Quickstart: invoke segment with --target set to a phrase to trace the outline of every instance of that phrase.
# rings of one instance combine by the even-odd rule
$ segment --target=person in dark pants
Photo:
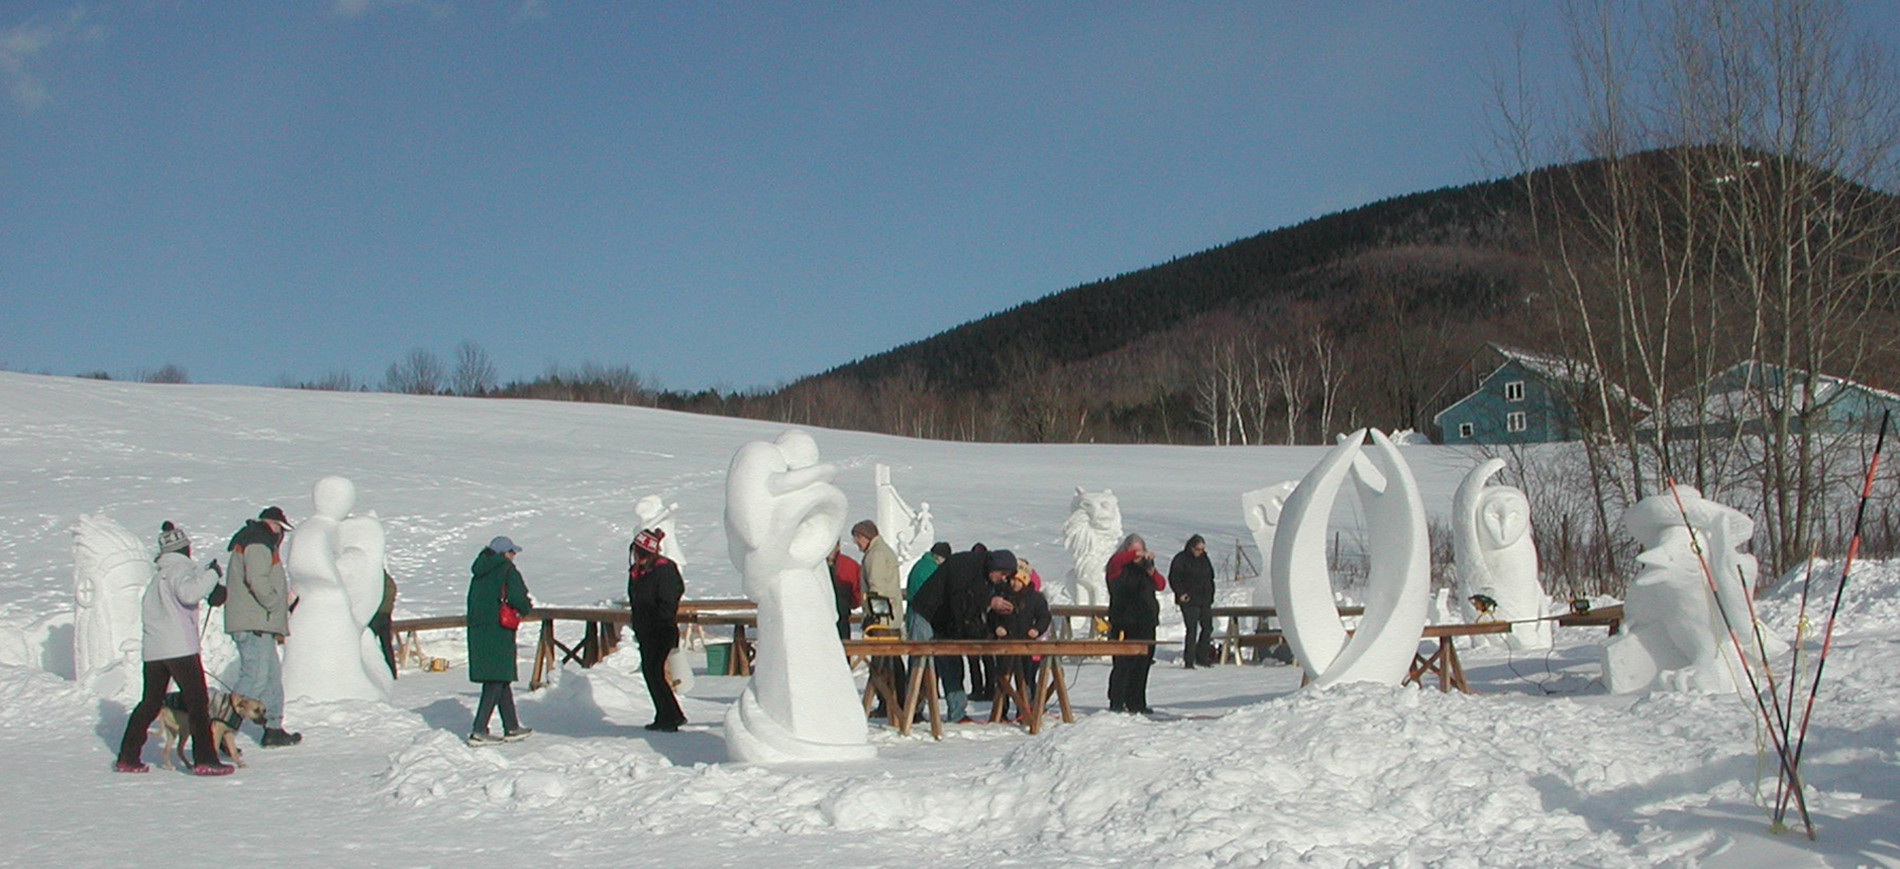
[[[467,743],[476,747],[526,739],[534,731],[518,724],[511,684],[517,680],[516,627],[503,625],[500,619],[501,604],[505,602],[524,618],[532,612],[531,598],[514,560],[521,550],[506,536],[497,536],[480,552],[471,567],[472,576],[466,604],[469,679],[482,685],[482,692]],[[501,737],[489,733],[489,721],[498,709],[505,729]]]
[[[1154,640],[1159,619],[1159,604],[1156,593],[1166,587],[1166,581],[1153,567],[1153,555],[1137,535],[1131,535],[1109,564],[1108,578],[1110,638],[1128,640]],[[1146,690],[1149,671],[1153,658],[1153,647],[1149,646],[1145,652],[1135,655],[1114,657],[1108,684],[1109,711],[1147,714],[1152,712],[1147,703]]]
[[[989,550],[978,542],[971,550],[949,555],[925,581],[912,600],[913,611],[928,621],[935,639],[980,639],[986,634],[985,615],[990,597],[987,561]],[[960,724],[974,721],[967,714],[968,695],[965,690],[964,658],[940,654],[933,659],[945,700],[946,719]]]
[[[655,719],[644,728],[651,731],[676,732],[686,721],[666,673],[666,660],[678,644],[677,611],[684,591],[683,580],[676,564],[659,553],[665,531],[651,529],[639,531],[630,547],[628,597],[631,609],[630,623],[640,651],[642,673],[655,709]]]
[[[1020,568],[1020,563],[1008,550],[997,550],[990,555],[991,578],[996,582],[987,615],[991,638],[1002,640],[1040,640],[1047,636],[1052,620],[1046,597],[1031,585],[1029,572]],[[998,669],[1012,674],[1027,703],[1035,703],[1036,682],[1040,671],[1040,655],[997,656]],[[1018,709],[1018,717],[1028,710]]]
[[[1174,557],[1169,566],[1168,583],[1180,609],[1186,630],[1183,657],[1187,669],[1212,664],[1214,657],[1212,642],[1212,609],[1215,592],[1215,572],[1207,553],[1204,538],[1197,534],[1189,538],[1182,551]]]
[[[197,606],[209,596],[216,603],[214,592],[222,574],[215,559],[201,570],[190,558],[190,541],[185,532],[168,521],[161,526],[156,572],[142,599],[143,694],[127,722],[114,770],[138,774],[150,770],[141,757],[150,727],[159,714],[168,683],[177,683],[184,703],[191,733],[194,762],[192,773],[203,776],[229,775],[234,767],[221,762],[212,734],[208,710],[208,695],[201,662]]]

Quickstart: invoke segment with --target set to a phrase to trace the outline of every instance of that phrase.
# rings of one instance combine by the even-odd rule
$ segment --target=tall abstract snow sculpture
[[[350,516],[358,494],[352,481],[336,475],[320,479],[313,488],[314,515],[301,522],[285,537],[283,562],[298,603],[289,618],[290,633],[284,644],[283,677],[286,697],[325,700],[356,699],[386,701],[394,684],[375,637],[366,627],[382,601],[386,535],[376,516]]]
[[[760,763],[864,760],[874,756],[863,711],[835,629],[835,599],[824,559],[838,541],[848,509],[844,494],[831,483],[837,467],[820,463],[817,445],[805,432],[789,429],[772,442],[755,441],[740,447],[729,466],[725,517],[731,559],[741,573],[743,590],[758,606],[757,661],[749,683],[726,714],[726,744],[732,759]]]
[[[891,483],[889,467],[878,463],[875,467],[876,497],[875,521],[881,534],[897,556],[900,577],[907,576],[914,563],[926,553],[935,542],[934,524],[928,502],[921,502],[915,510],[911,509]]]
[[[1271,560],[1274,597],[1284,632],[1313,686],[1322,688],[1342,682],[1366,681],[1397,685],[1403,681],[1418,645],[1425,620],[1429,586],[1429,552],[1425,512],[1412,473],[1396,446],[1380,431],[1369,430],[1374,449],[1369,456],[1362,450],[1368,429],[1346,436],[1302,481],[1286,501]],[[1370,565],[1364,615],[1357,630],[1349,638],[1333,601],[1326,554],[1329,518],[1339,489],[1349,472],[1355,480],[1368,527]]]
[[[1077,487],[1071,502],[1071,514],[1064,523],[1062,540],[1074,563],[1068,575],[1069,599],[1077,605],[1106,605],[1108,601],[1105,573],[1108,561],[1114,554],[1123,536],[1122,519],[1118,499],[1111,490],[1089,492]]]
[[[1453,547],[1461,606],[1467,621],[1490,620],[1517,622],[1509,635],[1489,635],[1482,639],[1500,639],[1515,650],[1548,649],[1552,642],[1551,622],[1543,620],[1548,602],[1538,579],[1538,558],[1529,523],[1529,500],[1521,490],[1507,485],[1487,486],[1487,482],[1506,465],[1502,459],[1493,458],[1476,467],[1462,482],[1454,496],[1453,523]],[[1495,608],[1489,615],[1481,615],[1470,599],[1479,594],[1495,601]]]
[[[678,503],[666,504],[659,495],[648,495],[639,499],[634,507],[639,530],[657,529],[664,532],[660,545],[660,554],[682,569],[686,566],[686,561],[681,551],[676,530],[676,519],[679,509]]]
[[[1742,667],[1729,633],[1731,625],[1752,663],[1758,663],[1757,626],[1750,622],[1748,601],[1753,593],[1758,569],[1754,557],[1738,550],[1752,537],[1755,522],[1745,514],[1705,498],[1692,487],[1680,486],[1637,502],[1622,517],[1627,531],[1645,547],[1636,559],[1641,567],[1626,596],[1622,631],[1604,646],[1604,679],[1612,694],[1656,689],[1720,693],[1734,690]],[[1784,652],[1787,646],[1761,626],[1759,635],[1770,658]],[[1715,581],[1715,595],[1691,542],[1700,546]]]
[[[1243,519],[1253,536],[1262,561],[1254,583],[1252,597],[1254,606],[1274,606],[1271,565],[1273,545],[1280,523],[1286,500],[1298,486],[1298,481],[1285,481],[1245,493],[1241,497]]]
[[[141,680],[141,600],[154,572],[153,551],[120,524],[104,515],[81,515],[72,529],[74,553],[74,668],[76,681],[108,697],[137,696]]]

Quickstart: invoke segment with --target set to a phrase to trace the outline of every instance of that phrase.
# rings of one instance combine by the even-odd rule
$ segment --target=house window
[[[1506,430],[1510,432],[1522,432],[1527,430],[1527,415],[1523,412],[1509,412],[1506,418]]]
[[[1504,392],[1506,400],[1512,402],[1523,401],[1525,396],[1524,389],[1525,385],[1524,381],[1512,381],[1504,384]]]
[[[1458,424],[1458,436],[1462,439],[1471,439],[1474,435],[1474,424],[1469,422]]]

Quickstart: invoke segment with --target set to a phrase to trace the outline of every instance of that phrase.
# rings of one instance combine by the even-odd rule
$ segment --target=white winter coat
[[[198,606],[214,589],[220,577],[207,567],[201,568],[186,555],[169,551],[159,556],[154,577],[142,597],[142,660],[155,661],[197,655],[200,651],[200,629],[197,618]]]

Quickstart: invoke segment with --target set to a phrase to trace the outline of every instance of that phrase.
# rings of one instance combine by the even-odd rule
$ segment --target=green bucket
[[[727,675],[730,669],[730,657],[732,645],[729,641],[722,643],[707,643],[705,647],[706,657],[706,669],[707,675]]]

